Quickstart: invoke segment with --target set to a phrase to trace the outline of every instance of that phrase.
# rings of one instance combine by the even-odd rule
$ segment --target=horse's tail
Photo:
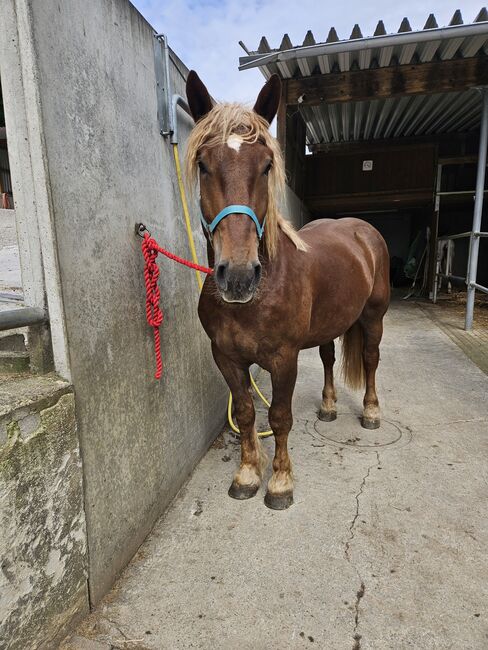
[[[344,381],[351,389],[360,389],[364,387],[366,382],[363,355],[363,332],[359,322],[355,322],[342,336],[342,363],[341,370]]]

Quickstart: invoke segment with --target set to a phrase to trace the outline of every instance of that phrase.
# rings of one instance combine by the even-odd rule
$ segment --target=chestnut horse
[[[237,104],[213,104],[206,87],[195,72],[191,70],[187,82],[188,102],[196,124],[189,138],[186,162],[188,175],[193,185],[199,180],[203,228],[208,242],[208,259],[215,272],[206,278],[199,302],[199,317],[211,343],[214,358],[232,393],[241,442],[241,462],[229,490],[229,496],[244,500],[255,495],[260,485],[265,464],[255,426],[255,411],[250,390],[249,368],[253,362],[270,372],[272,385],[272,402],[269,411],[269,422],[275,438],[273,470],[265,498],[266,506],[275,509],[285,509],[293,503],[293,477],[287,442],[292,423],[292,397],[296,380],[299,350],[318,346],[326,375],[319,417],[327,422],[336,419],[336,396],[333,377],[334,339],[343,335],[343,372],[346,383],[353,388],[365,387],[362,426],[369,429],[380,426],[380,414],[375,382],[384,317],[389,303],[389,258],[386,245],[380,234],[366,222],[353,218],[314,220],[297,233],[279,212],[278,199],[284,192],[284,164],[277,141],[269,134],[269,127],[278,109],[281,91],[280,79],[274,74],[262,88],[253,109]]]

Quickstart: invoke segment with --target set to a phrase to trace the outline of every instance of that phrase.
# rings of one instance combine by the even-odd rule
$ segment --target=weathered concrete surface
[[[17,245],[17,238],[15,220],[15,211],[11,209],[0,209],[0,248],[7,246]]]
[[[154,356],[152,332],[146,323],[141,240],[134,235],[135,222],[143,221],[161,243],[179,255],[189,255],[170,142],[160,137],[157,112],[153,30],[126,0],[72,0],[67,3],[50,0],[41,3],[28,0],[23,4],[22,33],[31,28],[35,68],[29,89],[38,94],[41,117],[42,153],[49,180],[49,215],[54,229],[72,381],[74,387],[85,482],[91,596],[95,602],[107,591],[207,449],[224,418],[226,389],[212,361],[209,344],[197,320],[198,294],[194,272],[161,259],[161,302],[165,312],[161,346],[165,369],[161,383],[154,380]],[[185,67],[178,69],[171,63],[172,90],[183,95]],[[191,205],[200,259],[206,259],[196,207]],[[192,123],[184,113],[178,114],[182,148]]]
[[[56,647],[55,639],[65,631],[73,618],[88,612],[88,594],[86,568],[86,540],[82,485],[82,474],[74,411],[74,397],[68,384],[56,378],[57,377],[0,378],[0,648],[7,650],[26,650]]]
[[[11,290],[21,288],[20,269],[18,254],[18,248],[15,246],[6,246],[0,250],[0,272],[1,276],[0,281],[0,290]]]
[[[356,423],[361,410],[361,396],[339,388],[338,419],[330,424],[315,420],[322,386],[322,370],[317,350],[302,353],[294,403],[295,423],[290,442],[296,480],[295,505],[285,512],[270,511],[263,505],[263,489],[253,500],[238,502],[226,495],[238,457],[238,446],[228,433],[209,451],[107,599],[78,629],[76,636],[62,646],[65,650],[124,648],[175,650],[191,648],[213,649],[318,648],[332,650],[450,649],[483,650],[488,646],[488,607],[486,550],[488,539],[486,517],[488,462],[486,378],[417,306],[394,304],[387,319],[379,382],[384,418],[380,431],[366,431]],[[270,453],[273,442],[266,440],[266,447]]]
[[[0,209],[0,292],[15,292],[22,288],[18,245],[15,226],[15,214],[14,210],[10,210]],[[0,303],[2,298],[0,294]]]

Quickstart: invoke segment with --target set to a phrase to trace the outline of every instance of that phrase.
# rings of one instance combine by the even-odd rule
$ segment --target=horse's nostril
[[[217,284],[221,290],[227,290],[227,274],[229,263],[227,262],[223,262],[218,264],[215,273],[215,279]]]
[[[258,262],[257,262],[253,264],[254,274],[254,284],[257,286],[261,278],[262,268],[260,263]]]

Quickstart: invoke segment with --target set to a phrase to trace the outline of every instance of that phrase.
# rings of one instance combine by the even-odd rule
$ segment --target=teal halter
[[[258,237],[261,241],[262,236],[263,236],[266,217],[264,219],[262,225],[260,223],[254,211],[250,207],[243,205],[229,205],[219,212],[210,224],[208,224],[200,213],[200,217],[203,227],[208,232],[210,239],[212,236],[214,231],[220,222],[226,217],[231,214],[244,214],[250,217],[255,224]]]

